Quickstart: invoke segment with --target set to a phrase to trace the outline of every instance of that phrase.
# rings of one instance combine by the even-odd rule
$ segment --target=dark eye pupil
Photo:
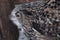
[[[19,17],[18,13],[20,13],[18,12],[14,14],[17,16],[15,17]]]
[[[18,17],[19,17],[19,15],[15,15]]]

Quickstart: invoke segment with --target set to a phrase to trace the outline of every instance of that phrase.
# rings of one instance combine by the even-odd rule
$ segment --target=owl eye
[[[16,17],[19,17],[19,12],[17,12],[15,13]]]

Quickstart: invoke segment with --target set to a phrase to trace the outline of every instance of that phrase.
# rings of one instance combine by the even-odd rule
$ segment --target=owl
[[[15,13],[15,14],[18,20],[23,26],[24,29],[26,33],[30,35],[32,38],[33,36],[36,37],[35,33],[36,34],[37,33],[33,31],[36,30],[38,34],[39,32],[41,36],[42,35],[43,35],[52,37],[58,37],[59,39],[60,33],[59,29],[60,31],[60,12],[59,8],[60,6],[57,2],[56,0],[48,0],[42,1],[44,0],[40,1],[37,1],[23,4],[19,7],[21,7],[21,9],[18,9],[20,10]],[[54,38],[54,40],[58,39],[56,38],[56,39]],[[35,39],[34,38],[34,40],[35,40]],[[37,40],[37,39],[36,38],[36,40]],[[53,39],[52,39],[52,40],[53,40]]]

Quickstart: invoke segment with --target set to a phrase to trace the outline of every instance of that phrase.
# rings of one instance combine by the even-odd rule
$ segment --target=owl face
[[[41,4],[37,4],[37,3],[33,5],[31,5],[31,7],[26,7],[24,9],[20,10],[16,13],[16,16],[20,22],[22,22],[22,25],[24,25],[25,28],[28,28],[26,30],[29,30],[29,28],[33,28],[36,29],[37,31],[40,32],[40,33],[45,35],[45,34],[48,34],[48,35],[53,35],[53,36],[55,35],[56,36],[58,34],[57,31],[60,24],[60,16],[57,9],[55,8],[53,8],[58,6],[55,6],[55,4],[57,4],[57,3],[55,3],[56,2],[51,0],[51,1],[49,1],[45,6],[41,6]],[[54,33],[52,33],[53,31]],[[39,2],[38,2],[39,3]],[[27,5],[28,6],[28,5]],[[53,6],[54,5],[54,6]],[[56,34],[55,34],[56,33]]]

